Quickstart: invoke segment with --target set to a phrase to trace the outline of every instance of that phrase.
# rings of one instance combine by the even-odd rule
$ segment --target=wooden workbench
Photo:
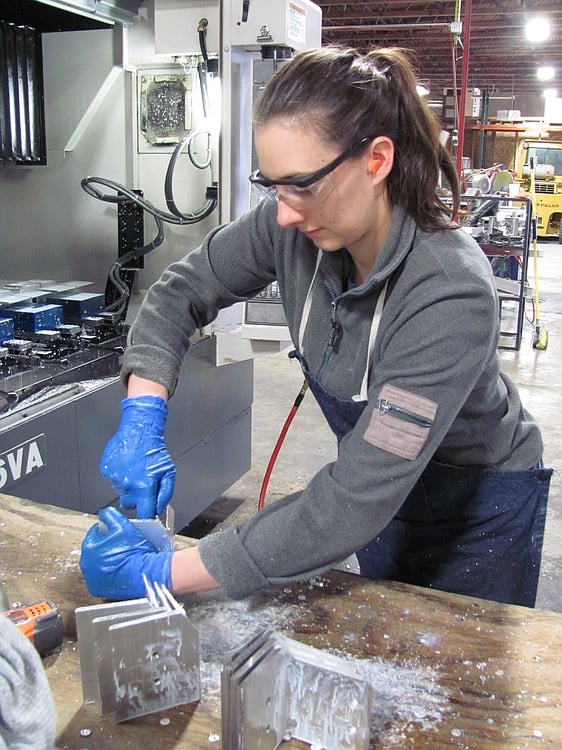
[[[562,748],[562,615],[484,601],[393,583],[378,583],[336,570],[310,583],[283,588],[240,602],[227,602],[217,594],[185,598],[187,614],[200,631],[202,696],[199,702],[117,724],[113,715],[98,716],[96,705],[83,705],[74,613],[76,607],[99,602],[88,595],[79,568],[79,550],[83,535],[95,520],[92,516],[36,504],[0,494],[0,581],[5,585],[11,602],[29,602],[44,596],[58,605],[65,624],[65,641],[61,652],[43,659],[58,711],[57,748],[72,750],[124,749],[141,746],[149,750],[164,748],[221,750],[219,666],[223,655],[266,623],[287,636],[343,656],[361,659],[375,692],[371,748],[396,748]],[[176,547],[194,544],[193,540],[176,537]],[[283,743],[283,748],[307,747],[295,741]]]

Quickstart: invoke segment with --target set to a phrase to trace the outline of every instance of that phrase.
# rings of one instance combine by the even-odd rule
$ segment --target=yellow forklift
[[[531,194],[534,181],[534,193],[536,216],[536,231],[538,239],[555,238],[562,244],[562,141],[550,141],[523,139],[519,145],[517,152],[515,168],[517,180],[525,192]],[[531,171],[531,164],[534,164],[534,180]]]

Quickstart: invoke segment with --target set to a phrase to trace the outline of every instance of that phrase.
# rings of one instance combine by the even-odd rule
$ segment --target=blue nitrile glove
[[[122,417],[118,430],[106,445],[100,463],[101,475],[110,480],[114,489],[120,493],[121,507],[128,508],[136,507],[139,519],[154,518],[156,514],[160,515],[172,497],[175,479],[175,467],[164,440],[164,435],[167,413],[167,402],[161,397],[149,395],[125,398],[121,401]]]
[[[132,599],[145,597],[146,593],[143,578],[143,573],[150,583],[158,582],[171,589],[170,578],[171,559],[173,554],[171,550],[159,552],[154,547],[119,510],[111,506],[100,510],[98,515],[100,523],[93,524],[83,540],[80,561],[80,565],[89,593],[95,596],[111,599]]]

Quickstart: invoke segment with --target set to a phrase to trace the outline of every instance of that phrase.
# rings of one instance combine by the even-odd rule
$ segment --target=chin
[[[333,242],[328,241],[328,242],[315,241],[314,244],[319,248],[326,252],[336,252],[341,250],[345,248],[345,244],[343,244],[334,240]]]
[[[318,236],[311,236],[307,235],[308,238],[316,247],[326,251],[334,251],[341,248],[343,246],[341,242],[337,240],[332,236],[324,233],[318,233]]]

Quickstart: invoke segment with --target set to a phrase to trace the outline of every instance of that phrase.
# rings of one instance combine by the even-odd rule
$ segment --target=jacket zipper
[[[433,424],[432,420],[428,419],[401,407],[391,403],[388,399],[377,399],[375,405],[380,414],[389,414],[392,412],[396,412],[399,418],[412,423],[416,424],[420,426],[429,428]]]
[[[331,304],[332,311],[331,314],[331,330],[329,338],[328,344],[330,348],[337,352],[341,338],[341,327],[337,315],[337,300],[333,300]]]
[[[318,380],[320,380],[324,370],[327,365],[331,352],[337,352],[341,338],[341,327],[337,318],[337,300],[333,299],[331,303],[332,310],[331,317],[331,328],[327,344],[317,375]]]

